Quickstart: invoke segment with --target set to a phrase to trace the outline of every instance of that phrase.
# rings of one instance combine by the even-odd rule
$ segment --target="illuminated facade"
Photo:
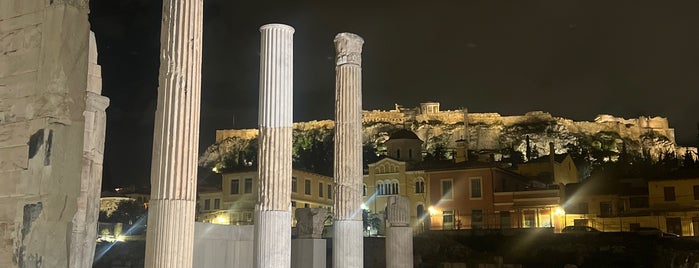
[[[384,216],[388,197],[397,195],[409,197],[410,203],[410,225],[419,229],[425,228],[425,224],[422,220],[427,214],[427,209],[429,206],[429,186],[425,171],[421,170],[412,171],[408,169],[408,163],[390,158],[384,158],[373,164],[369,164],[368,173],[364,175],[364,179],[363,200],[365,208],[372,212]]]
[[[633,231],[636,227],[655,227],[665,232],[677,234],[683,236],[699,236],[699,178],[689,178],[687,179],[660,179],[644,181],[642,187],[635,187],[629,183],[615,184],[600,184],[594,181],[590,181],[577,185],[568,185],[566,192],[565,220],[568,225],[581,225],[593,227],[602,231],[615,232]]]
[[[538,187],[526,178],[518,174],[496,167],[466,167],[455,169],[426,171],[430,187],[430,214],[429,218],[431,229],[449,230],[454,229],[496,229],[519,228],[553,228],[558,231],[564,226],[560,217],[560,213],[556,213],[560,203],[560,191],[556,189],[547,189],[543,187]]]
[[[531,178],[535,178],[540,181],[549,184],[563,185],[571,183],[575,183],[579,182],[578,177],[578,171],[573,160],[569,154],[551,154],[543,156],[528,162],[517,165],[517,173]],[[549,152],[555,152],[554,144],[550,142],[550,147]]]
[[[660,222],[661,226],[664,222],[665,228],[663,230],[680,235],[687,236],[699,236],[699,178],[691,178],[687,179],[659,180],[652,180],[648,182],[649,199],[649,208],[654,214],[663,216],[664,220]]]
[[[206,222],[220,224],[243,225],[253,224],[253,214],[257,196],[258,179],[256,170],[221,174],[221,190],[212,191],[200,190],[199,195],[197,221]],[[332,210],[333,202],[333,179],[326,176],[294,169],[292,173],[292,192],[291,196],[292,218],[292,225],[295,225],[295,209],[300,207],[325,208]]]
[[[422,142],[414,133],[406,130],[398,130],[386,143],[388,157],[368,165],[368,171],[364,176],[364,202],[366,209],[379,215],[384,215],[388,197],[398,195],[407,197],[410,202],[410,224],[417,232],[428,229],[439,230],[472,229],[531,228],[553,228],[559,232],[565,225],[562,211],[560,207],[562,195],[557,183],[551,182],[547,184],[532,180],[517,173],[494,166],[490,163],[469,162],[447,163],[437,168],[409,153],[418,151]],[[578,173],[574,167],[563,177],[565,182],[569,181],[566,176]],[[543,167],[543,171],[551,171],[550,167]],[[549,184],[555,186],[551,189],[547,188]]]

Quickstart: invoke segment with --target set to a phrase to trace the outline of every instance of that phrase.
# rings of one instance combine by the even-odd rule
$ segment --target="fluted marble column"
[[[291,261],[291,213],[290,209],[291,199],[292,155],[293,69],[293,37],[294,29],[290,26],[279,24],[268,24],[261,27],[259,118],[258,187],[258,196],[255,210],[254,267],[290,267]]]
[[[387,229],[385,244],[386,252],[386,268],[413,268],[413,238],[412,229],[410,226],[410,202],[408,198],[404,196],[392,196],[388,198],[387,211],[387,217],[390,225]]]
[[[363,267],[363,231],[361,207],[362,179],[362,113],[361,78],[361,56],[363,40],[360,36],[350,33],[339,33],[334,40],[336,51],[336,95],[334,159],[335,194],[334,205],[335,213],[333,231],[333,267]]]
[[[203,0],[164,0],[162,12],[160,70],[157,106],[155,122],[151,179],[151,197],[149,205],[145,267],[193,267],[193,252],[199,127],[200,113],[202,22]]]

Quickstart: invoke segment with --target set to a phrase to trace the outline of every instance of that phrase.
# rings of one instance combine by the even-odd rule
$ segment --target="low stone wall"
[[[254,226],[250,225],[234,226],[203,223],[197,222],[195,226],[194,256],[193,267],[205,268],[210,267],[237,267],[242,268],[249,267],[253,267],[253,242]]]

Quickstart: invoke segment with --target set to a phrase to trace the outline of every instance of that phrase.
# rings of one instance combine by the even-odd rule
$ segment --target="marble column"
[[[196,189],[200,110],[201,72],[202,18],[203,0],[164,0],[162,12],[160,70],[157,106],[154,131],[153,154],[151,177],[151,197],[149,205],[145,267],[193,267],[193,253]]]
[[[386,251],[386,268],[413,268],[413,238],[412,229],[410,226],[410,202],[408,198],[404,196],[391,196],[388,198],[387,211],[388,221],[390,225],[386,232],[386,239],[385,243]]]
[[[294,29],[290,26],[279,24],[268,24],[261,27],[260,76],[259,111],[258,192],[254,218],[255,229],[254,240],[254,267],[290,267],[291,261],[291,213],[290,209],[291,199],[292,157],[293,67],[293,37]]]
[[[336,51],[336,95],[334,159],[335,194],[334,205],[335,214],[333,229],[333,267],[363,267],[363,229],[361,208],[362,180],[363,175],[362,164],[362,107],[361,84],[361,56],[363,40],[360,36],[350,33],[339,33],[334,40]]]

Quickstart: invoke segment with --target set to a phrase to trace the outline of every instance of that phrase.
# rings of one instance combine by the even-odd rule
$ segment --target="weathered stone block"
[[[13,147],[13,146],[26,145],[30,135],[29,132],[29,126],[28,122],[19,122],[15,123],[11,123],[3,125],[0,129],[0,148]]]
[[[41,10],[45,6],[46,1],[42,0],[4,0],[0,2],[0,19],[3,19],[36,12]]]
[[[29,72],[16,75],[12,75],[4,76],[6,74],[0,74],[0,103],[7,100],[17,98],[26,97],[35,94],[36,85],[35,81],[37,78],[37,72]]]
[[[20,146],[8,147],[0,148],[0,170],[7,171],[11,171],[18,170],[27,169],[28,165],[28,145],[18,145]]]
[[[0,197],[5,196],[13,196],[17,194],[17,187],[20,183],[21,177],[21,171],[11,171],[9,172],[0,172],[0,178],[2,178],[0,182],[3,186],[0,189]],[[2,238],[2,223],[0,223],[0,238]]]

